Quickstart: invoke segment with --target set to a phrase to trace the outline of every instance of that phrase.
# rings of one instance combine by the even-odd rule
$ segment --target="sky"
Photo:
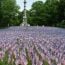
[[[47,0],[25,0],[27,1],[26,8],[28,11],[30,9],[33,2],[37,1],[41,1],[45,2]],[[17,4],[20,6],[20,10],[21,12],[24,8],[24,3],[23,5],[24,0],[16,0]]]

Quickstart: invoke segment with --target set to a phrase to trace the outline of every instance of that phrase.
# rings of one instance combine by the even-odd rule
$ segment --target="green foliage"
[[[5,55],[3,59],[3,65],[7,65],[8,63],[8,52],[6,50]]]
[[[38,26],[36,25],[43,26],[41,25],[50,26],[65,27],[65,22],[62,21],[65,20],[65,0],[46,0],[46,2],[38,1],[34,2],[32,5],[31,9],[28,11],[27,12],[28,23],[33,26]],[[17,0],[0,0],[0,27],[7,27],[9,24],[9,26],[20,25],[22,23],[23,19],[23,11],[21,12],[19,12],[19,6],[17,6],[16,1]]]
[[[46,0],[46,2],[44,3],[41,1],[37,1],[32,4],[32,8],[27,12],[28,16],[28,23],[31,25],[35,25],[33,26],[37,25],[42,26],[42,25],[49,26],[58,26],[59,24],[59,27],[64,27],[65,24],[61,22],[64,20],[65,20],[65,0]],[[61,15],[61,13],[62,13],[62,14]]]
[[[65,20],[62,20],[61,22],[56,25],[59,27],[61,27],[65,28]]]
[[[8,54],[9,53],[5,52],[5,55],[3,59],[4,60],[0,60],[0,65],[9,65],[8,62]]]
[[[16,59],[15,59],[15,55],[12,53],[12,55],[11,55],[11,60],[9,61],[9,54],[8,54],[8,50],[6,51],[4,56],[2,60],[0,59],[0,65],[15,65],[15,61]],[[13,59],[15,60],[13,61]],[[9,62],[8,62],[9,61]]]
[[[57,65],[57,64],[56,60],[51,59],[51,61],[52,65]]]
[[[32,65],[32,62],[28,54],[27,48],[26,50],[25,48],[26,53],[26,57],[28,64],[26,65]]]
[[[9,52],[8,54],[9,50],[8,49],[5,53],[4,57],[1,61],[0,59],[0,65],[17,65],[15,63],[16,59],[14,54],[12,50],[12,53],[11,58],[9,62]],[[28,48],[25,48],[26,56],[26,57],[28,64],[26,65],[32,65],[32,58],[31,60],[27,49]],[[47,60],[43,60],[43,64],[41,65],[49,65],[49,64]],[[57,65],[56,61],[51,59],[51,63],[54,65]],[[37,54],[40,55],[36,48],[34,48]],[[21,65],[20,63],[19,65]]]
[[[57,0],[51,1],[53,0],[49,1],[49,0],[44,3],[42,1],[38,1],[34,3],[33,3],[32,7],[30,11],[31,13],[29,14],[31,14],[30,17],[31,18],[30,21],[31,25],[46,25],[47,27],[47,25],[51,26],[56,25],[57,21],[57,17],[58,17],[57,13],[58,13],[57,9],[58,5],[57,7],[58,3],[58,1]],[[33,12],[31,12],[31,11],[32,11]]]
[[[19,22],[17,22],[18,20],[17,21],[17,16],[19,8],[16,3],[16,0],[1,0],[0,3],[0,27],[4,27],[9,25],[7,24],[12,25],[12,24],[15,25]]]
[[[42,18],[43,12],[43,2],[42,1],[38,1],[34,3],[33,3],[32,7],[30,11],[30,24],[33,25],[42,25],[43,21],[42,19],[43,17]]]
[[[43,65],[49,65],[49,64],[47,60],[43,60]]]

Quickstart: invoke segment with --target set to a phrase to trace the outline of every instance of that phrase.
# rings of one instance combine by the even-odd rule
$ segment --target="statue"
[[[21,26],[31,26],[27,23],[27,19],[26,10],[26,0],[24,0],[24,8],[23,19],[23,24],[22,22]]]

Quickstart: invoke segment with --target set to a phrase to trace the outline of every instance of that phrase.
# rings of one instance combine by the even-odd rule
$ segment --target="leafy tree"
[[[65,0],[59,0],[58,9],[58,22],[59,20],[58,24],[61,23],[63,23],[63,20],[65,20]],[[65,22],[64,23],[65,25]]]
[[[38,1],[34,2],[31,9],[29,15],[30,13],[30,19],[29,17],[30,21],[30,24],[33,25],[41,25],[52,26],[56,26],[56,25],[58,21],[58,9],[57,11],[58,7],[58,2],[59,4],[58,0],[47,0],[44,4],[42,1]]]
[[[30,11],[30,24],[33,25],[42,25],[42,21],[44,20],[42,20],[43,16],[42,18],[43,5],[43,2],[42,1],[38,1],[34,3],[33,3],[32,7]]]
[[[59,15],[61,15],[61,20],[65,19],[65,0],[60,0],[59,3],[59,10],[58,8],[59,12]],[[61,13],[63,14],[60,14]]]
[[[17,6],[16,1],[17,0],[1,0],[0,3],[1,7],[0,5],[0,27],[7,26],[9,22],[10,25],[12,25],[12,21],[13,22],[18,20],[15,20],[18,18],[16,17],[18,14],[19,7]],[[15,23],[16,23],[17,22],[15,22]]]
[[[45,22],[46,20],[46,25],[53,26],[55,26],[57,24],[58,20],[58,0],[48,0],[45,2],[45,6],[44,11],[45,9],[44,13],[45,15],[43,16],[47,18],[46,19]]]

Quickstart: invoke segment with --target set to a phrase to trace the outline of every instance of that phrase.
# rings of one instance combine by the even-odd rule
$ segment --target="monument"
[[[23,17],[23,24],[22,22],[20,26],[31,26],[27,23],[27,19],[26,8],[26,2],[27,4],[26,0],[24,0],[24,6]]]

